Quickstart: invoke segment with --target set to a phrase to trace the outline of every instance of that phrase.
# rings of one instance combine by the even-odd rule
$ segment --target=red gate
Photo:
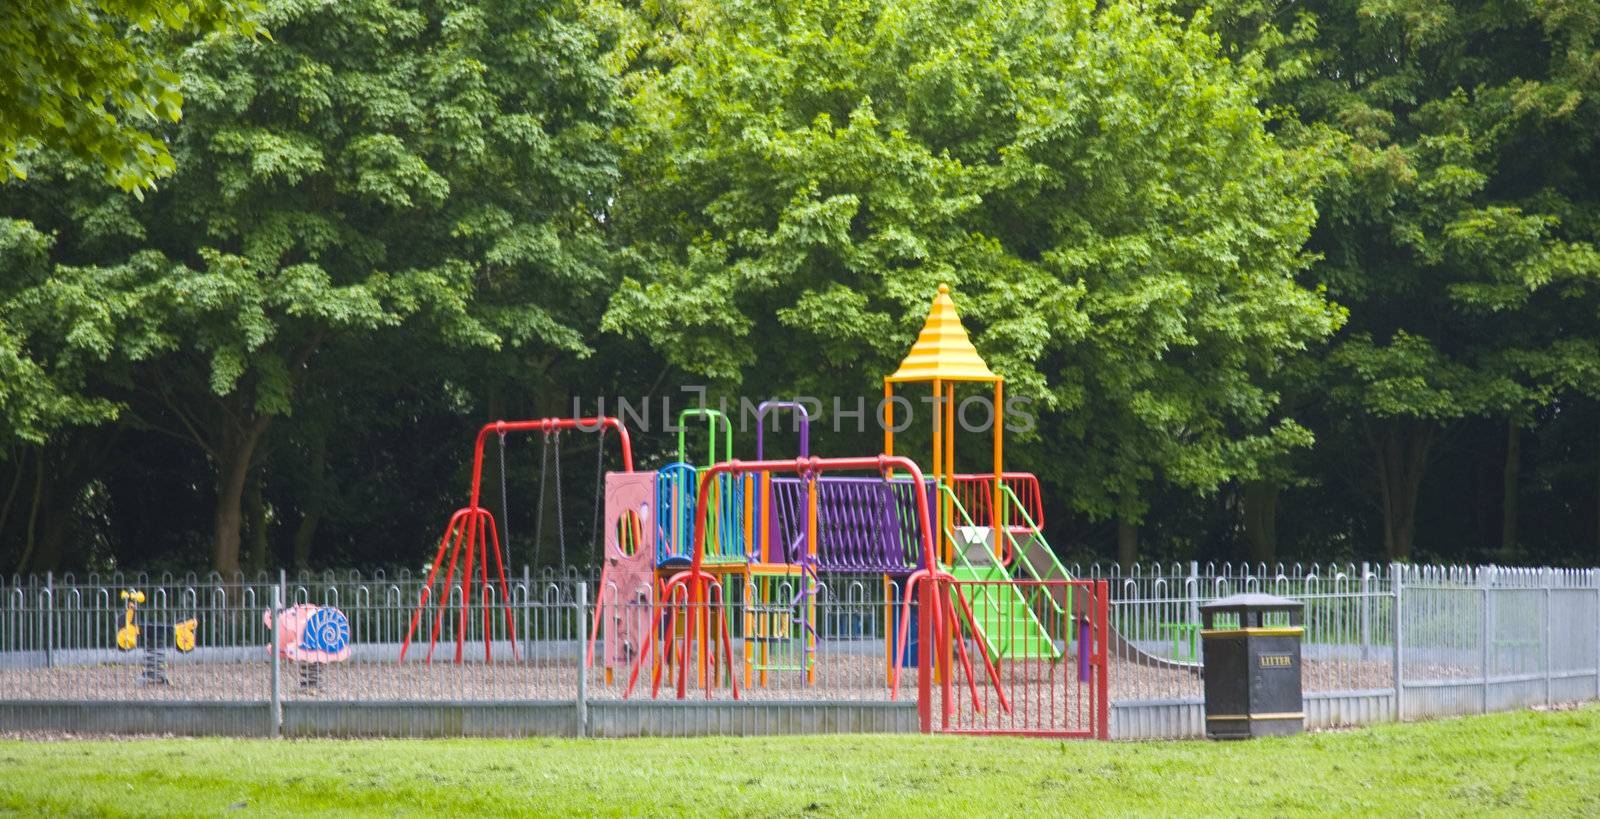
[[[936,581],[936,606],[920,605],[920,634],[932,634],[935,639],[919,641],[919,711],[924,732],[1090,738],[1108,738],[1108,587],[1106,581],[978,579],[958,579],[945,574]]]

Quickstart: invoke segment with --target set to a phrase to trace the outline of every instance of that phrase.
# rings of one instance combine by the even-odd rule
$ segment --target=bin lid
[[[1304,604],[1300,601],[1263,593],[1243,593],[1221,598],[1199,606],[1200,612],[1239,611],[1292,611],[1301,610]]]

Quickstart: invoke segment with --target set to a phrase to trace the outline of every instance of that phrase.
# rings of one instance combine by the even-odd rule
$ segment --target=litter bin
[[[1301,650],[1303,603],[1281,597],[1255,593],[1230,596],[1200,606],[1207,736],[1212,739],[1232,739],[1299,734],[1304,728]]]

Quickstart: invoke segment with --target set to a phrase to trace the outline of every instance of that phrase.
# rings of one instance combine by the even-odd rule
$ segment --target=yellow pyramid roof
[[[1001,377],[990,370],[973,345],[958,315],[947,284],[940,284],[925,323],[916,341],[896,372],[885,378],[886,382],[908,382],[940,380],[963,381],[1002,381]]]

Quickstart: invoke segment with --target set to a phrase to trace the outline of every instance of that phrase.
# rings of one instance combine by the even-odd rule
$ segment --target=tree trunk
[[[26,480],[25,470],[27,450],[18,448],[12,452],[16,462],[14,474],[10,486],[3,503],[0,503],[0,539],[4,538],[13,505],[20,492],[20,488]]]
[[[24,531],[7,535],[0,524],[0,537],[16,537],[23,550],[17,566],[18,571],[40,572],[81,565],[85,543],[76,536],[75,524],[79,521],[80,502],[85,498],[85,490],[115,445],[116,435],[77,429],[71,433],[61,433],[47,446],[31,447],[19,455],[19,478],[32,486],[24,520],[16,521]],[[22,459],[28,456],[33,458],[33,474],[28,476],[20,470]],[[23,500],[18,497],[19,506],[7,514],[21,516]]]
[[[248,571],[253,574],[263,571],[266,567],[269,548],[269,540],[267,512],[263,497],[261,484],[264,478],[259,473],[246,482],[244,506],[248,519],[248,530],[250,537],[250,546],[248,564]]]
[[[1277,542],[1276,529],[1276,509],[1281,489],[1277,483],[1265,480],[1247,481],[1243,489],[1244,519],[1249,559],[1252,563],[1273,565],[1276,561]]]
[[[310,511],[303,515],[295,533],[293,548],[293,562],[296,570],[305,570],[309,568],[310,557],[316,531],[320,521],[321,511]]]
[[[1379,424],[1371,434],[1376,460],[1376,472],[1383,514],[1385,552],[1390,561],[1409,560],[1414,542],[1416,504],[1425,468],[1434,427],[1427,422],[1407,421],[1388,421]]]
[[[48,501],[37,540],[37,548],[32,558],[30,570],[35,573],[61,570],[63,563],[63,557],[76,506],[76,496],[63,495],[57,485]]]
[[[264,416],[256,419],[244,430],[232,431],[222,436],[222,445],[217,448],[218,465],[216,506],[214,512],[214,538],[213,569],[227,576],[240,570],[240,550],[243,515],[243,495],[256,447],[262,435],[270,422],[270,418]]]
[[[1127,518],[1119,517],[1117,523],[1118,559],[1124,570],[1129,570],[1138,559],[1138,537],[1139,527],[1138,523]]]
[[[70,448],[65,455],[42,446],[36,448],[34,486],[26,526],[23,555],[17,570],[34,573],[57,570],[61,564],[62,550],[82,484],[77,482],[74,471],[78,453]]]
[[[1517,546],[1518,522],[1518,493],[1520,462],[1521,458],[1520,427],[1514,419],[1507,422],[1507,440],[1503,479],[1501,550],[1508,557],[1513,554]]]

